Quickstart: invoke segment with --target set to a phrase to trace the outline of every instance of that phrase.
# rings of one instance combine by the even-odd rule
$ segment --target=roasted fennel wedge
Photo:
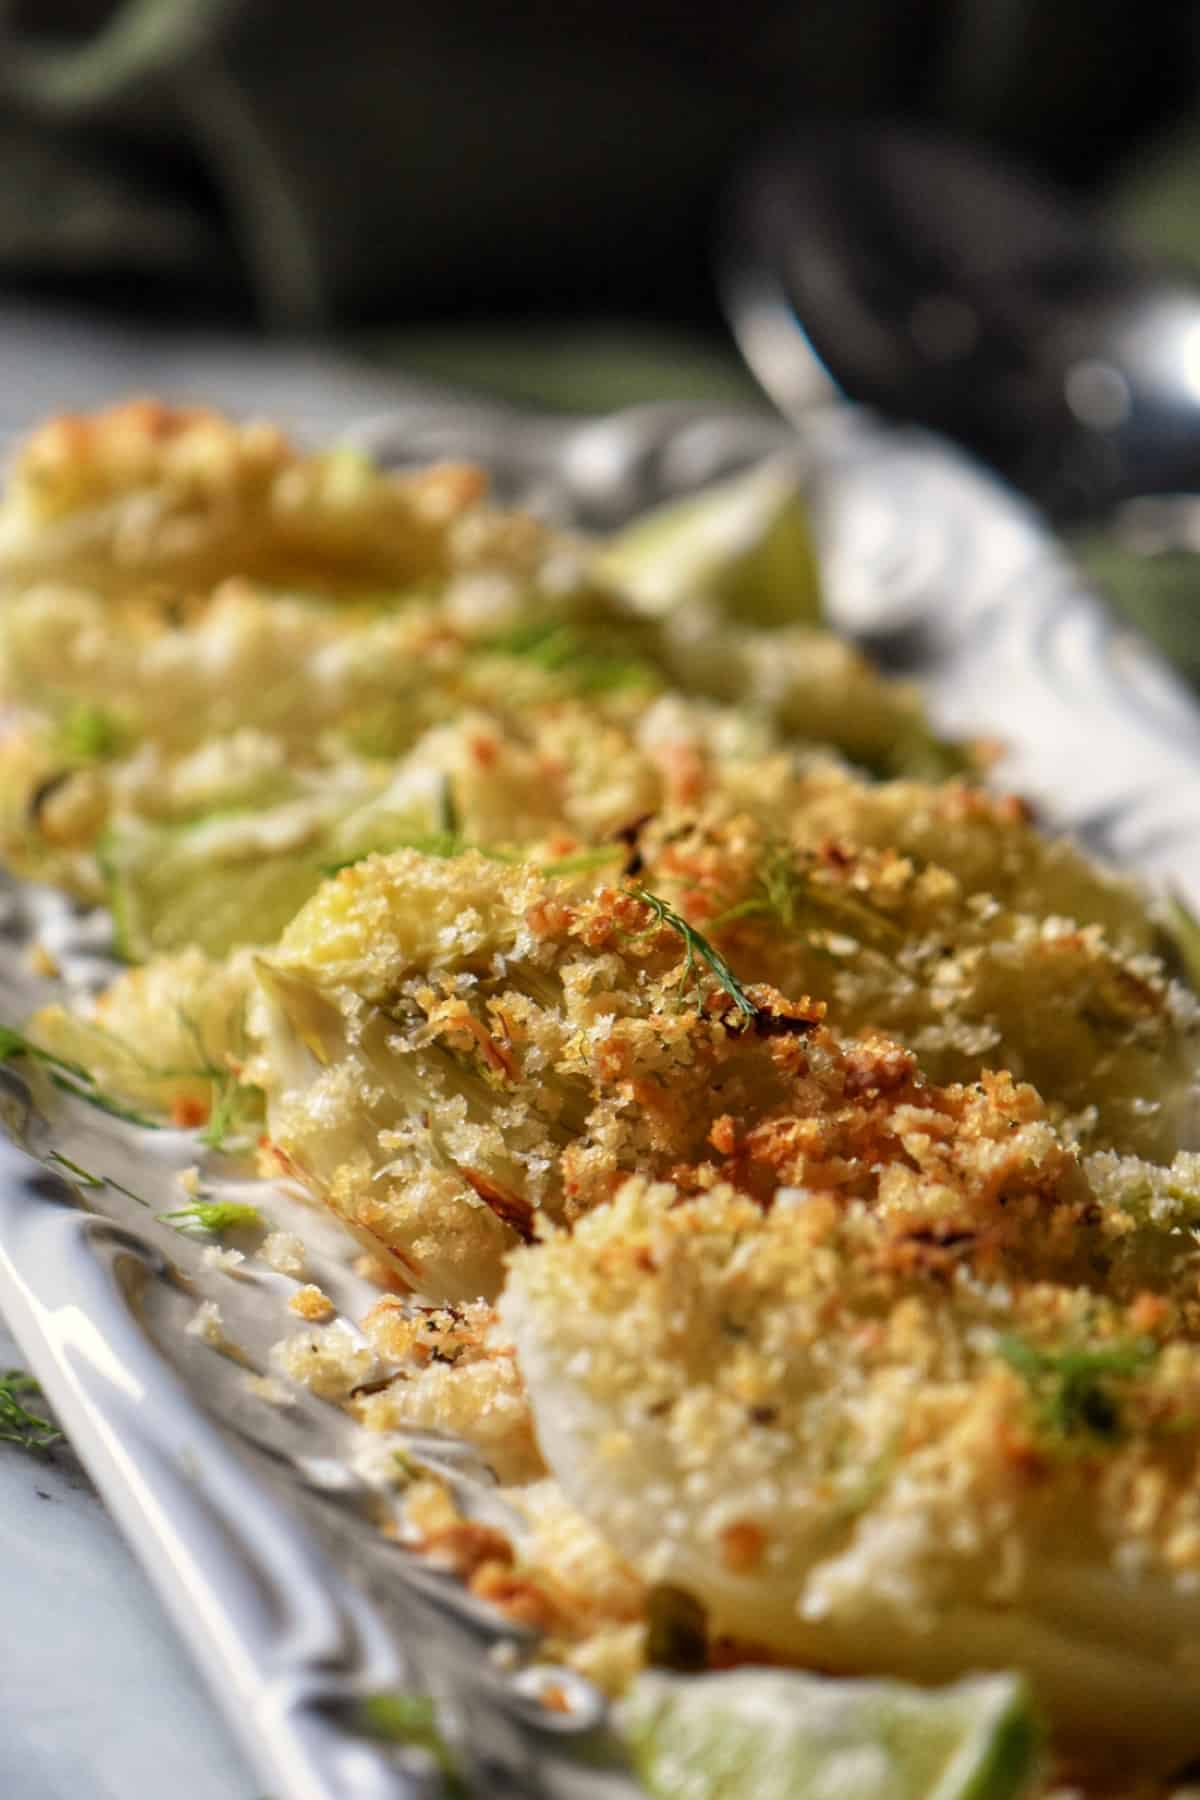
[[[823,1017],[841,1033],[870,1037],[880,1019],[918,1047],[931,1026],[950,1017],[949,1001],[898,960],[898,945],[916,941],[907,876],[889,882],[893,911],[876,914],[886,954],[846,935],[844,906],[870,912],[870,889],[836,884],[818,900],[815,926],[794,932],[773,916],[722,928],[696,870],[729,891],[763,849],[752,820],[738,819],[727,838],[693,836],[682,826],[638,849],[640,873],[618,881],[606,847],[555,860],[472,851],[437,857],[412,849],[366,859],[327,881],[259,962],[261,1055],[256,1078],[271,1096],[271,1138],[355,1226],[387,1240],[417,1285],[454,1263],[441,1234],[478,1236],[491,1276],[477,1291],[496,1291],[499,1248],[534,1230],[537,1216],[570,1220],[608,1197],[624,1172],[665,1170],[700,1157],[721,1115],[758,1121],[783,1097],[774,1046],[783,1038],[803,1039]],[[992,1028],[979,1042],[965,1005],[944,1051],[953,1075],[979,1080],[996,1048],[1018,1071],[1038,1057],[1040,1032],[1056,1053],[1043,1063],[1052,1100],[1044,1116],[1064,1129],[1064,1150],[1079,1135],[1069,1110],[1090,1070],[1097,1100],[1088,1141],[1127,1150],[1137,1131],[1167,1142],[1190,1078],[1190,1013],[1175,1019],[1159,982],[1158,1064],[1142,1045],[1155,1042],[1139,1009],[1121,1048],[1113,1024],[1101,1064],[1095,1027],[1084,1018],[1125,967],[1092,931],[1047,932],[1031,921],[1024,953],[1010,928],[1003,932],[992,1009],[1000,1011],[1002,976],[1026,975],[1029,994],[1006,1036],[981,1006],[973,1024]],[[962,963],[977,969],[986,951],[970,907],[958,921],[940,905],[927,928],[943,960],[960,934]],[[1143,1107],[1127,1113],[1123,1098],[1142,1081]],[[1152,1072],[1164,1099],[1156,1108],[1143,1091]]]
[[[905,1144],[925,1139],[925,1171],[916,1173],[877,1116],[878,1174],[848,1185],[845,1149],[824,1171],[804,1167],[804,1118],[774,1121],[784,1176],[767,1206],[724,1184],[696,1194],[636,1179],[573,1230],[516,1255],[501,1306],[530,1395],[540,1447],[568,1496],[646,1579],[674,1584],[702,1601],[714,1630],[763,1654],[826,1670],[885,1673],[936,1684],[970,1668],[1023,1670],[1062,1741],[1087,1753],[1102,1718],[1106,1743],[1132,1763],[1164,1773],[1197,1751],[1200,1684],[1190,1653],[1197,1626],[1200,1349],[1193,1338],[1195,1259],[1157,1294],[1147,1284],[1154,1267],[1126,1248],[1120,1206],[1098,1207],[1082,1171],[1047,1138],[1020,1094],[995,1091],[986,1099],[912,1092],[885,1105]],[[1088,1279],[1108,1255],[1125,1266],[1126,1303],[1099,1295]]]
[[[409,1285],[450,1300],[497,1291],[505,1249],[536,1234],[540,1220],[569,1220],[606,1199],[623,1171],[699,1156],[712,1119],[707,1085],[714,1082],[731,1108],[765,1101],[777,1086],[763,1050],[773,1032],[808,1031],[817,1013],[765,996],[761,1005],[740,989],[719,957],[670,906],[645,890],[607,886],[587,865],[555,874],[553,862],[502,863],[476,852],[442,860],[405,850],[345,869],[317,893],[259,964],[260,1003],[251,1018],[263,1046],[254,1077],[268,1092],[270,1141],[357,1231],[384,1247]]]

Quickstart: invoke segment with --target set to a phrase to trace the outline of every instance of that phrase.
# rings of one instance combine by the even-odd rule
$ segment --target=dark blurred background
[[[1022,156],[1051,176],[1094,197],[1127,187],[1150,231],[1185,233],[1192,211],[1190,117],[1200,91],[1200,25],[1195,7],[1175,0],[746,0],[706,8],[688,0],[442,0],[438,6],[379,0],[0,0],[0,296],[54,296],[170,320],[220,320],[275,333],[335,334],[377,354],[483,379],[538,365],[545,397],[589,403],[635,397],[640,385],[678,387],[681,368],[739,381],[718,315],[710,266],[713,215],[731,167],[771,128],[803,117],[877,115],[935,121]],[[604,395],[588,387],[575,351],[585,327],[593,349]],[[1185,196],[1171,208],[1156,197],[1180,184]],[[1161,146],[1165,173],[1146,185]]]
[[[635,316],[711,327],[715,314],[706,253],[715,199],[732,164],[768,128],[802,116],[881,114],[938,121],[1025,156],[1063,182],[1090,191],[1107,183],[1191,111],[1200,81],[1197,8],[1171,0],[747,0],[705,8],[690,0],[442,0],[440,5],[361,0],[11,0],[0,8],[0,272],[7,284],[77,290],[120,301],[235,313],[277,327],[572,313]]]

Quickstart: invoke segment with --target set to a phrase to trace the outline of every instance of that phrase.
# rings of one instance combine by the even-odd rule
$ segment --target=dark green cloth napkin
[[[334,320],[511,311],[686,314],[708,282],[709,227],[716,194],[741,145],[805,104],[868,105],[886,92],[897,53],[888,0],[742,0],[738,8],[698,8],[682,0],[440,0],[71,0],[0,0],[0,275],[69,274],[180,282],[198,297],[250,291],[259,316],[276,325],[325,325]],[[914,20],[936,1],[914,0]]]
[[[697,6],[693,0],[182,0],[0,0],[0,279],[122,279],[137,292],[210,302],[241,294],[268,324],[314,328],[356,318],[495,317],[498,312],[714,320],[709,252],[720,192],[739,155],[771,128],[824,113],[928,117],[1023,151],[1069,179],[1089,180],[1196,76],[1187,21],[1171,0],[788,0],[739,0],[738,6]]]

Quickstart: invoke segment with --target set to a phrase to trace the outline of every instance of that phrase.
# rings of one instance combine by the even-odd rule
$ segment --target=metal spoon
[[[890,126],[832,125],[804,130],[778,141],[746,168],[731,195],[722,255],[722,284],[726,308],[745,358],[773,399],[789,416],[843,396],[945,432],[991,463],[1062,522],[1099,518],[1133,495],[1200,492],[1200,285],[1105,238],[1074,203],[1020,171],[953,140]]]

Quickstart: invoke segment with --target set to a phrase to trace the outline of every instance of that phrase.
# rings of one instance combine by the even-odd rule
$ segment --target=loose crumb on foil
[[[268,1234],[261,1247],[260,1254],[276,1272],[300,1279],[306,1271],[306,1252],[303,1240],[294,1232],[276,1231]]]
[[[225,1340],[221,1310],[217,1303],[210,1301],[205,1301],[200,1304],[185,1328],[187,1335],[199,1338],[212,1347],[220,1349],[225,1347]]]
[[[323,1398],[338,1400],[347,1398],[355,1387],[370,1379],[376,1371],[377,1361],[374,1351],[359,1340],[344,1322],[337,1321],[325,1329],[314,1328],[283,1339],[272,1346],[271,1360],[279,1371]]]
[[[254,1374],[247,1374],[244,1379],[245,1388],[252,1395],[273,1405],[283,1407],[294,1406],[297,1397],[294,1389],[272,1376],[262,1376]]]
[[[330,1298],[315,1284],[309,1283],[297,1289],[288,1299],[289,1310],[311,1323],[324,1323],[333,1317],[336,1309]]]
[[[212,1245],[205,1248],[202,1255],[203,1266],[210,1270],[231,1275],[235,1274],[246,1260],[244,1253],[236,1249]]]

